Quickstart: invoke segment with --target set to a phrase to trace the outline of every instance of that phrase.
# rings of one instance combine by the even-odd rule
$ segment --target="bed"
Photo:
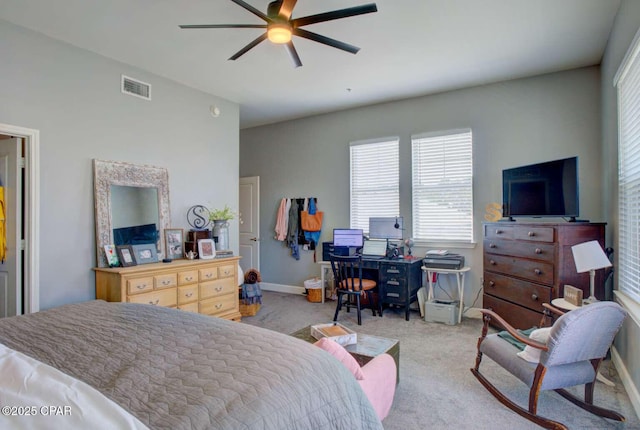
[[[0,319],[0,373],[0,406],[14,406],[13,410],[2,409],[0,428],[36,428],[38,418],[51,427],[53,420],[66,428],[87,427],[92,419],[102,423],[101,428],[222,429],[382,429],[381,424],[368,400],[349,371],[330,355],[306,342],[265,329],[197,314],[159,307],[126,303],[110,303],[97,301],[67,305],[29,315]],[[38,378],[58,373],[59,379],[53,382]],[[2,367],[3,360],[17,359],[20,364],[10,363]],[[30,398],[29,389],[37,392]]]

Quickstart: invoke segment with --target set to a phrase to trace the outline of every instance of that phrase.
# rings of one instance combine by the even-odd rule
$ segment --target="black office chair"
[[[376,281],[362,278],[362,256],[339,256],[334,254],[330,254],[330,260],[337,292],[337,303],[336,310],[333,321],[337,321],[339,311],[342,309],[343,296],[347,295],[347,312],[350,312],[351,298],[355,298],[356,304],[358,325],[361,325],[361,306],[360,297],[365,292],[374,317],[376,314],[374,304],[372,291],[377,285]],[[381,301],[379,297],[378,302],[378,311],[380,316],[382,316]]]

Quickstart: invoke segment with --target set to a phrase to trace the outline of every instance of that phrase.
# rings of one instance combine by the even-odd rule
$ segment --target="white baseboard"
[[[260,282],[260,287],[262,290],[278,292],[290,294],[296,294],[300,295],[305,293],[305,288],[303,287],[280,284]]]
[[[625,389],[629,397],[637,416],[640,416],[640,394],[620,356],[615,346],[611,346],[611,357]]]

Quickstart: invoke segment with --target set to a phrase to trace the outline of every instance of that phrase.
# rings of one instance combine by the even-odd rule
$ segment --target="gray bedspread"
[[[184,429],[372,429],[383,428],[371,405],[350,372],[329,354],[306,342],[268,330],[197,314],[146,305],[94,301],[86,303],[73,304],[29,315],[0,319],[0,342],[87,383],[123,407],[151,428]]]

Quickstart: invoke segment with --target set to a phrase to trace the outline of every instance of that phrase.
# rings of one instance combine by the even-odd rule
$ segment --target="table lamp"
[[[577,272],[579,273],[588,272],[590,273],[590,295],[586,302],[590,303],[598,301],[595,296],[595,291],[594,287],[596,270],[612,266],[612,265],[602,248],[597,240],[591,241],[572,246],[572,251]]]

